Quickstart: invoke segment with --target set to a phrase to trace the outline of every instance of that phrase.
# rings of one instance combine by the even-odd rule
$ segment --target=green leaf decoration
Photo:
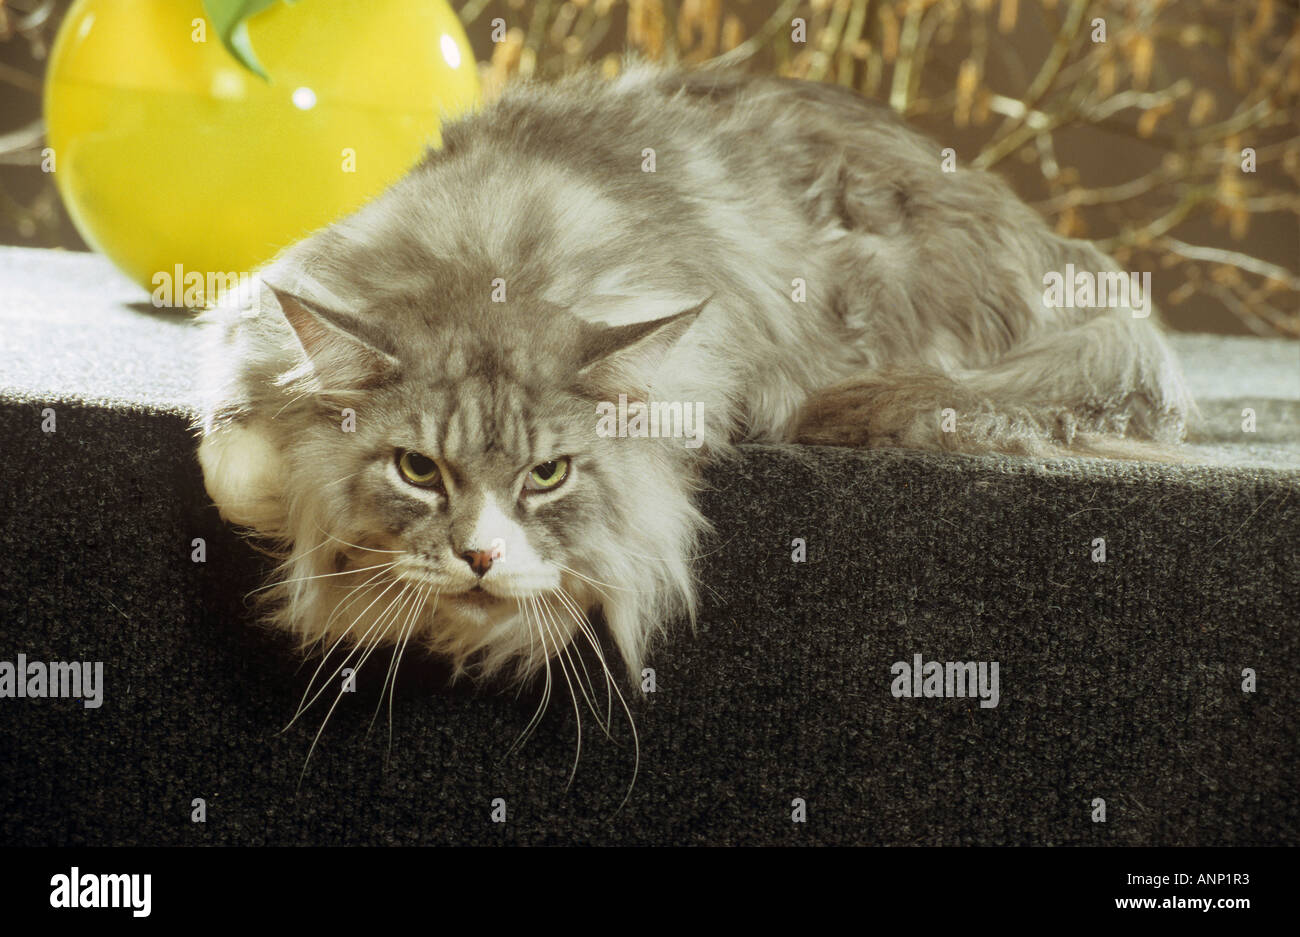
[[[269,77],[253,51],[247,30],[246,20],[279,0],[202,0],[204,9],[228,52],[247,69],[268,82]]]

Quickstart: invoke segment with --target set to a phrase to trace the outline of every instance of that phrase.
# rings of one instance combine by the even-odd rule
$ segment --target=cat
[[[419,643],[450,661],[457,676],[528,678],[555,661],[577,680],[570,646],[582,639],[598,650],[596,611],[634,681],[662,628],[697,611],[692,559],[707,525],[694,503],[702,464],[750,441],[1030,454],[1125,454],[1128,439],[1176,447],[1193,404],[1154,318],[1126,305],[1088,308],[1044,302],[1044,278],[1073,267],[1103,275],[1119,268],[1089,243],[1058,236],[995,175],[964,168],[944,172],[940,148],[886,109],[843,88],[785,79],[637,67],[608,82],[586,72],[551,84],[520,84],[480,111],[444,127],[443,142],[406,176],[357,212],[291,246],[261,270],[258,290],[206,313],[200,458],[208,492],[225,518],[272,543],[284,560],[268,590],[270,620],[311,644],[343,649],[358,668],[375,648]],[[700,437],[645,430],[650,405],[667,423],[689,406]]]

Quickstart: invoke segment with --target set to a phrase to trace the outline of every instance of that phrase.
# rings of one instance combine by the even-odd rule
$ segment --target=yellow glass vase
[[[248,37],[269,81],[246,69],[226,50],[198,0],[77,0],[59,30],[47,75],[45,110],[55,180],[69,213],[84,239],[157,297],[161,280],[182,272],[202,277],[246,274],[294,241],[348,213],[392,183],[440,141],[439,124],[472,108],[480,96],[475,60],[459,21],[446,0],[301,0],[273,5],[247,20]],[[181,305],[181,283],[175,283],[174,305]]]

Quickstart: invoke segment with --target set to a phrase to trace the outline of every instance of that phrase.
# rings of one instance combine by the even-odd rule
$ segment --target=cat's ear
[[[363,389],[379,382],[397,367],[397,359],[363,340],[355,332],[356,326],[340,314],[332,312],[281,289],[267,284],[309,361],[313,372],[327,389]]]
[[[584,381],[601,384],[628,380],[637,381],[646,380],[653,374],[674,344],[680,340],[695,322],[712,297],[708,297],[696,306],[662,318],[619,326],[601,328],[590,335],[583,349],[579,375]]]

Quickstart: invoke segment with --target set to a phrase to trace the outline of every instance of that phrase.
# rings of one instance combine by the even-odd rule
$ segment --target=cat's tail
[[[1004,453],[1039,456],[1076,455],[1169,462],[1185,461],[1178,447],[1195,408],[1175,358],[1155,325],[1126,311],[1101,316],[1074,328],[1034,337],[988,368],[955,372],[923,367],[873,371],[826,388],[807,400],[793,423],[789,438],[801,443],[863,447],[897,447],[973,453]]]

